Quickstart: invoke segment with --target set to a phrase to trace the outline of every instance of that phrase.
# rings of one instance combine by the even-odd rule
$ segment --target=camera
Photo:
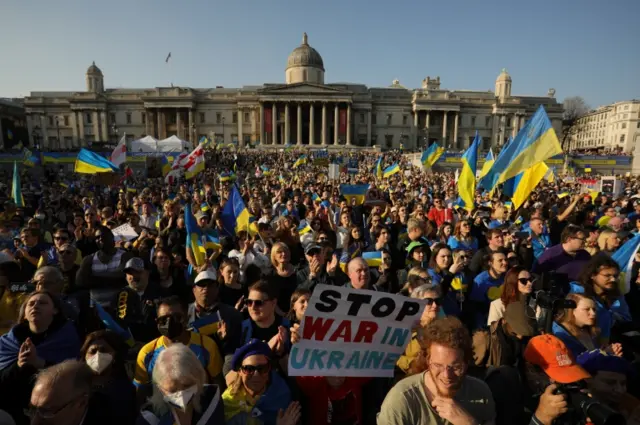
[[[539,282],[541,289],[534,293],[529,306],[535,311],[540,311],[540,314],[537,318],[538,329],[544,333],[550,334],[554,318],[558,311],[567,308],[576,308],[575,302],[566,299],[566,295],[570,292],[570,285],[568,275],[554,272],[545,272],[540,275]]]
[[[570,384],[559,384],[554,394],[564,394],[566,398],[568,407],[568,411],[556,420],[553,424],[586,424],[587,418],[595,425],[623,425],[627,423],[622,415],[590,396],[584,392],[585,386],[579,382]]]

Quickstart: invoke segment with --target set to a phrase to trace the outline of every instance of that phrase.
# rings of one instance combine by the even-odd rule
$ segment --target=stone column
[[[447,145],[447,111],[444,111],[443,116],[443,127],[442,134],[443,144],[446,149]]]
[[[264,107],[263,103],[260,103],[259,109],[260,119],[260,133],[259,140],[258,140],[260,144],[265,144],[266,140],[265,133],[264,112]]]
[[[176,136],[179,138],[184,139],[182,136],[182,127],[181,118],[180,109],[177,109],[176,114]]]
[[[425,143],[426,143],[425,148],[428,147],[429,140],[430,124],[430,111],[427,110],[426,112],[425,123],[425,135],[426,139],[427,139]]]
[[[108,141],[108,130],[107,115],[106,110],[104,110],[100,112],[101,119],[102,135],[102,139]],[[118,142],[117,140],[116,143]]]
[[[194,131],[194,126],[193,128],[194,120],[193,109],[189,107],[188,116],[188,132],[189,136],[188,138],[194,146],[198,142],[197,137],[198,137],[197,132]]]
[[[79,146],[86,146],[85,137],[84,118],[83,111],[76,111],[75,114],[76,114],[78,131],[78,136]]]
[[[347,145],[351,145],[351,131],[352,133],[351,124],[351,112],[352,112],[351,108],[351,104],[349,103],[347,107]]]
[[[275,101],[272,106],[272,139],[271,143],[276,146],[278,142],[277,135],[277,107]]]
[[[77,147],[78,135],[78,131],[76,119],[76,113],[73,111],[71,111],[70,116],[70,123],[72,130],[72,139],[71,146],[75,147],[76,145]],[[31,131],[32,133],[31,124],[31,120],[27,118],[27,123],[29,134],[30,138],[31,136]],[[32,147],[33,146],[33,142],[31,142]]]
[[[315,131],[314,124],[314,107],[313,103],[310,103],[310,119],[309,140],[309,145],[311,145],[315,144],[314,129]]]
[[[286,145],[290,143],[290,129],[289,110],[289,102],[285,103],[285,122],[284,127],[285,125],[285,130],[284,132],[285,134],[283,143]]]
[[[243,133],[243,110],[238,108],[237,113],[237,132],[238,144],[239,148],[244,146]]]
[[[458,146],[458,130],[459,118],[459,114],[460,113],[456,112],[454,118],[454,127],[453,146],[457,148]]]
[[[338,104],[336,104],[334,110],[334,145],[338,145],[339,143],[339,108]]]
[[[99,119],[99,114],[97,110],[93,112],[93,126],[94,140],[97,141],[102,141],[104,142],[106,140],[102,140],[100,132]]]
[[[491,146],[498,146],[498,136],[497,132],[498,124],[498,117],[495,113],[493,116],[492,129],[492,140],[494,141]]]
[[[504,138],[506,134],[506,117],[503,113],[500,118],[500,135],[499,146],[502,146],[504,143]]]
[[[372,113],[370,109],[367,114],[367,146],[371,146],[372,128]]]
[[[161,110],[158,110],[157,113],[157,132],[156,137],[157,139],[161,139],[162,118],[162,114]]]
[[[255,108],[255,107],[251,109],[251,138],[250,143],[252,140],[255,141],[257,134],[257,116],[258,112]]]
[[[515,138],[519,130],[519,124],[520,118],[518,115],[514,114],[513,116],[512,131],[512,137]]]
[[[301,103],[298,103],[297,108],[297,136],[296,145],[301,145],[302,143],[302,107]]]
[[[48,128],[48,118],[45,113],[44,115],[40,115],[41,125],[41,129],[42,129],[41,133],[42,141],[42,147],[49,147]]]
[[[322,145],[326,146],[327,144],[327,125],[326,108],[326,104],[327,103],[323,102],[322,107],[322,124],[321,135]]]

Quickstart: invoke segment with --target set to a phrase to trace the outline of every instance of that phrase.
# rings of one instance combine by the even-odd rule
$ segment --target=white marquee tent
[[[145,137],[131,142],[130,151],[133,153],[159,153],[180,152],[184,152],[188,147],[188,142],[182,140],[173,134],[171,137],[161,140],[157,140],[149,135]]]

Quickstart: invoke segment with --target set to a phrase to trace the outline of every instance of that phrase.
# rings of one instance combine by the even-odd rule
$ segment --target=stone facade
[[[627,152],[634,152],[636,144],[640,143],[640,100],[623,101],[600,107],[579,118],[569,134],[569,148],[573,150],[590,150],[603,148],[611,151],[620,150]]]
[[[174,134],[183,139],[195,142],[203,136],[213,137],[218,142],[272,146],[291,144],[327,146],[398,148],[402,144],[406,149],[423,148],[429,142],[438,141],[451,150],[462,150],[468,147],[477,130],[484,140],[483,149],[501,145],[519,130],[540,105],[544,105],[558,134],[561,130],[562,106],[555,99],[555,91],[551,88],[545,97],[511,96],[512,80],[506,70],[502,70],[495,83],[495,91],[448,90],[441,87],[440,78],[425,78],[420,88],[408,90],[396,80],[388,87],[378,88],[346,83],[325,83],[325,68],[320,54],[309,45],[306,33],[302,43],[288,58],[284,84],[268,84],[231,89],[227,88],[197,89],[186,87],[160,87],[145,89],[105,89],[104,76],[95,63],[86,71],[86,92],[32,92],[25,102],[28,118],[29,134],[40,134],[41,144],[45,149],[76,148],[92,143],[104,142],[115,143],[124,133],[131,140],[148,135],[162,139]]]

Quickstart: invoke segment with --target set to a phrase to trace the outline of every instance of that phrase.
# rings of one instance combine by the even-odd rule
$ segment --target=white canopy
[[[181,139],[174,135],[166,139],[157,142],[157,152],[181,152],[185,151],[185,148],[188,147],[187,142]]]
[[[146,152],[153,152],[153,153],[157,152],[157,147],[158,141],[150,135],[145,137],[131,142],[131,153]]]

